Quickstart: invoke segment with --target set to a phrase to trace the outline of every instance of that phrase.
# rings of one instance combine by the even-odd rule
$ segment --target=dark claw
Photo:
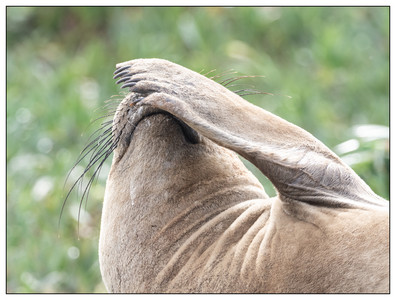
[[[136,85],[137,82],[128,82],[124,84],[120,87],[122,88],[131,87],[135,85]]]
[[[115,79],[123,76],[129,73],[128,71],[124,71],[124,72],[119,73],[112,78]]]
[[[114,74],[115,75],[121,72],[122,71],[123,71],[129,68],[131,66],[126,66],[118,68],[114,71],[113,75]]]
[[[117,81],[116,84],[118,84],[122,82],[126,81],[130,79],[131,78],[126,76],[122,78]]]

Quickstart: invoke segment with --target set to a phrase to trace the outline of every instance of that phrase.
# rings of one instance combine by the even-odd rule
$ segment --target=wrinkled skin
[[[126,85],[129,91],[114,117],[113,129],[121,138],[114,153],[113,161],[106,188],[101,227],[99,255],[102,277],[109,292],[138,293],[156,292],[251,293],[370,293],[374,292],[385,293],[389,291],[389,221],[388,202],[375,194],[357,175],[323,144],[304,130],[268,112],[249,103],[224,87],[197,73],[167,61],[158,59],[138,59],[119,64]],[[277,197],[269,198],[256,178],[243,166],[236,153],[250,161],[270,179],[277,191]]]

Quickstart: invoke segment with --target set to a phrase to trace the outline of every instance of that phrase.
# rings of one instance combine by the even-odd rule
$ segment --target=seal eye
[[[180,127],[182,131],[184,137],[186,141],[187,142],[191,144],[198,144],[200,141],[200,137],[198,133],[196,131],[173,115],[165,111],[159,110],[161,111],[156,111],[148,113],[142,116],[134,125],[131,132],[128,135],[128,139],[127,144],[129,144],[133,137],[133,132],[134,130],[141,121],[146,118],[153,115],[160,114],[166,115],[172,118]]]
[[[180,126],[182,130],[184,136],[187,142],[193,144],[197,144],[200,142],[200,138],[198,133],[193,129],[189,126],[177,118],[175,116],[171,115]]]

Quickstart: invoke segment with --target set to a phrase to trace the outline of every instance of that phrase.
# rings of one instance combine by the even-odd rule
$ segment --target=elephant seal
[[[223,86],[204,76],[176,64],[160,59],[138,59],[118,64],[114,76],[128,91],[114,115],[110,145],[114,155],[106,186],[101,223],[99,250],[100,269],[108,292],[123,293],[389,293],[389,215],[388,202],[375,194],[354,172],[323,144],[306,131],[246,101]],[[273,183],[278,196],[269,198],[258,180],[244,167],[237,154],[252,162]]]

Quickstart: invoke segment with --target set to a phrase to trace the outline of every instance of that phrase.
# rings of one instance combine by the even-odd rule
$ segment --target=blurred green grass
[[[213,7],[207,8],[73,7],[7,7],[7,292],[12,293],[70,292],[105,292],[101,282],[97,253],[101,207],[108,164],[94,185],[80,221],[79,235],[77,229],[78,193],[73,193],[66,207],[58,229],[59,214],[63,200],[75,176],[74,171],[64,187],[65,178],[89,136],[98,125],[89,125],[90,121],[101,115],[96,109],[119,90],[111,78],[116,63],[140,57],[158,57],[170,60],[197,71],[216,69],[218,73],[233,69],[244,75],[265,75],[242,83],[275,95],[247,96],[248,100],[306,129],[340,154],[371,187],[378,194],[389,199],[389,144],[388,140],[389,112],[389,8],[383,7],[248,7],[231,8]],[[270,194],[274,193],[267,181],[252,167],[255,173],[264,183]]]

